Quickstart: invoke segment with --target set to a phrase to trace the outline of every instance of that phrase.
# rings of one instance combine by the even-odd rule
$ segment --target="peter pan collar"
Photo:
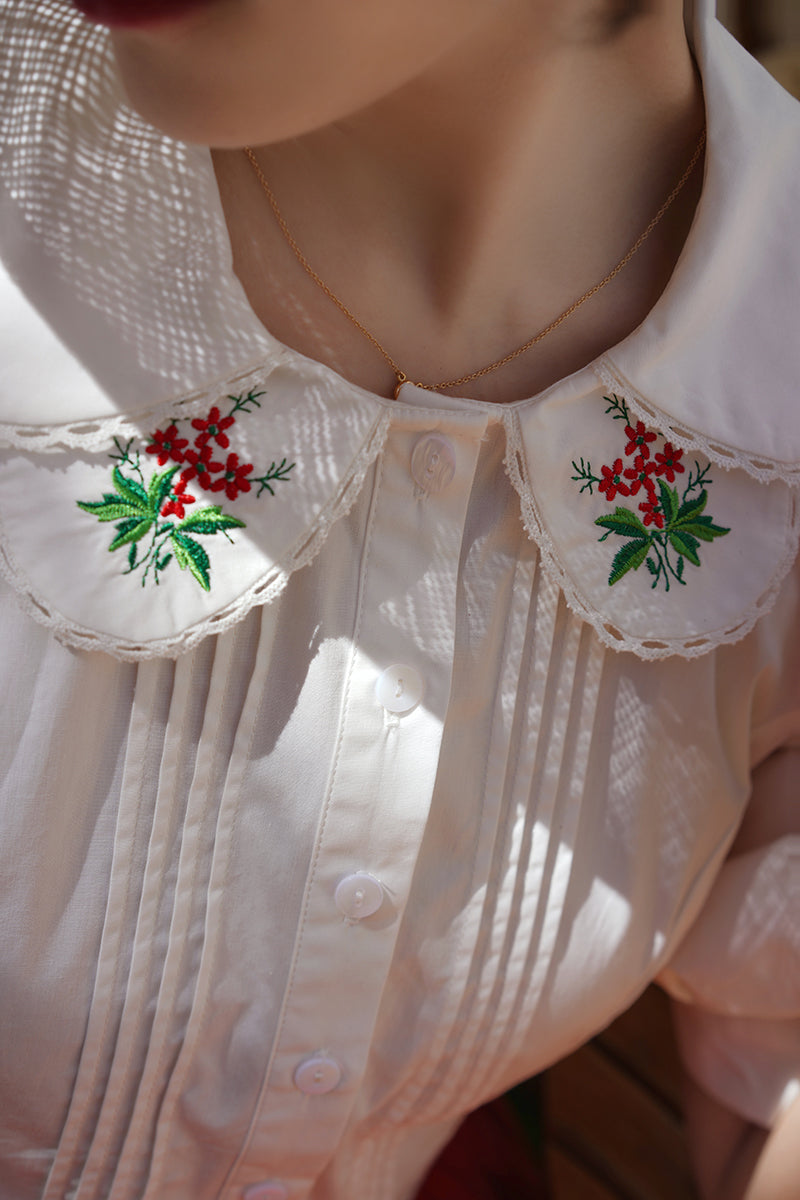
[[[800,204],[800,108],[713,18],[712,5],[700,5],[694,22],[693,45],[703,81],[707,119],[707,149],[703,190],[693,226],[669,285],[643,324],[602,359],[605,385],[626,394],[641,416],[655,423],[678,445],[702,445],[711,457],[724,465],[739,465],[759,479],[778,477],[797,482],[800,459],[800,423],[797,400],[800,371],[800,342],[797,335],[800,294],[800,238],[797,233]]]
[[[0,302],[14,349],[0,364],[2,554],[0,564],[32,614],[69,643],[135,658],[178,653],[277,595],[290,573],[314,556],[330,526],[352,503],[391,426],[404,412],[276,342],[257,321],[231,268],[229,243],[208,152],[171,142],[145,125],[121,103],[103,32],[88,26],[61,0],[23,1],[0,18],[17,85],[0,107],[4,113]],[[483,415],[506,425],[508,470],[529,532],[568,601],[608,645],[647,658],[696,654],[742,637],[768,607],[796,552],[797,520],[792,487],[800,477],[800,427],[792,394],[800,363],[791,315],[797,310],[800,248],[786,233],[799,206],[798,108],[724,32],[704,4],[694,18],[693,39],[705,89],[708,125],[706,180],[697,216],[674,277],[641,327],[595,364],[530,401],[501,407],[415,395],[433,429]],[[641,494],[696,517],[671,545],[671,578],[649,550],[658,516],[640,509]],[[182,522],[192,510],[180,500],[203,470],[202,453],[226,482],[202,498],[206,516],[159,541],[159,514]],[[661,464],[678,456],[684,472],[662,470],[633,492],[631,436],[642,425]],[[621,506],[635,515],[631,531],[601,523]],[[159,436],[201,459],[160,458]],[[621,491],[601,485],[620,459]],[[84,584],[75,566],[81,555],[93,564]],[[69,538],[52,513],[70,510]],[[146,598],[160,573],[158,607]],[[709,521],[724,533],[701,536]]]

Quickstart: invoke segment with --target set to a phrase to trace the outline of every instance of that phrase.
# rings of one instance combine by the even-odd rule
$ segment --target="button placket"
[[[429,811],[450,684],[457,573],[465,512],[486,417],[471,415],[457,474],[430,506],[409,505],[410,462],[419,433],[419,413],[409,430],[392,428],[377,476],[369,540],[364,552],[360,610],[343,708],[338,752],[305,906],[284,1022],[243,1162],[274,1162],[284,1179],[313,1177],[317,1160],[321,1169],[347,1120],[366,1065],[372,1031],[400,924],[397,919],[409,887]],[[375,688],[379,677],[402,667],[402,674],[389,676],[393,703],[401,702],[404,711],[395,728],[384,727],[385,708]],[[415,617],[436,636],[419,644],[416,629],[408,625],[400,605],[409,587]],[[361,919],[380,908],[388,893],[393,901],[379,925]],[[410,548],[408,559],[399,565],[393,549],[399,540]],[[341,1075],[331,1088],[335,1070],[319,1063],[332,1060]],[[313,1104],[313,1137],[308,1127],[307,1104]],[[313,1089],[299,1087],[309,1070]],[[354,852],[366,867],[353,870]],[[395,817],[399,803],[404,809],[401,823]]]

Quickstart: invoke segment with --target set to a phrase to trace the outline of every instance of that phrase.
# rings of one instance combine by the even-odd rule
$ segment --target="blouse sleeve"
[[[676,1000],[674,1007],[678,1044],[687,1072],[707,1092],[751,1121],[768,1128],[800,1092],[800,738],[795,736],[768,756],[754,772],[752,800],[739,835],[700,916],[658,980]]]

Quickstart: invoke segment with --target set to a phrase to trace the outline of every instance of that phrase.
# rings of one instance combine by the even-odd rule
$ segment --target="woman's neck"
[[[505,5],[502,20],[488,21],[420,77],[368,109],[311,134],[257,152],[290,227],[314,268],[392,354],[411,378],[432,382],[469,373],[521,344],[609,271],[641,233],[685,168],[703,125],[702,96],[683,31],[680,11],[670,0],[634,22],[614,40],[598,40],[593,31],[543,21],[531,0],[522,0],[514,24]],[[276,335],[377,391],[391,388],[391,372],[369,344],[304,274],[285,244],[244,157],[221,151],[215,157],[239,273],[257,312]],[[593,357],[637,325],[662,291],[686,236],[699,186],[700,170],[678,203],[624,273],[532,352],[461,393],[511,400],[531,393]],[[252,269],[254,244],[263,269]]]

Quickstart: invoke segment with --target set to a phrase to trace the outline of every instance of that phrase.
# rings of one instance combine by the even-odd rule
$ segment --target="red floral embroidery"
[[[179,464],[185,460],[184,448],[189,444],[187,438],[179,438],[177,425],[173,423],[165,430],[156,430],[152,436],[152,442],[147,447],[147,454],[158,454],[158,464],[163,466],[171,459]]]
[[[223,464],[212,460],[212,447],[205,443],[197,450],[191,449],[186,451],[185,459],[190,463],[190,467],[182,474],[187,483],[196,477],[202,488],[210,489],[212,475],[217,473],[223,469]]]
[[[240,464],[236,452],[228,455],[223,475],[213,481],[209,486],[209,491],[216,492],[224,489],[229,500],[234,501],[240,492],[249,492],[251,488],[251,482],[247,477],[253,469],[253,463]]]
[[[231,415],[222,418],[219,408],[215,406],[210,411],[206,419],[193,419],[191,423],[193,428],[199,431],[199,435],[195,439],[195,445],[199,447],[206,445],[212,438],[222,449],[227,449],[230,444],[229,438],[224,431],[235,423],[235,418]]]
[[[605,466],[601,467],[602,479],[599,485],[599,490],[605,493],[608,500],[613,500],[618,493],[624,496],[630,495],[630,487],[622,480],[623,470],[622,458],[618,458],[611,467]]]
[[[684,465],[679,461],[683,454],[683,450],[674,448],[671,443],[666,441],[663,452],[657,452],[655,456],[655,469],[657,474],[665,477],[672,484],[675,480],[675,473],[684,473],[685,469]]]
[[[259,398],[263,393],[252,390],[246,394],[229,396],[232,406],[224,418],[215,405],[204,420],[192,418],[191,425],[198,432],[190,449],[188,439],[177,437],[179,423],[190,418],[175,417],[166,429],[157,431],[148,439],[147,454],[158,455],[159,466],[164,468],[171,458],[176,465],[145,475],[142,451],[134,447],[134,438],[124,443],[114,437],[115,450],[109,456],[115,464],[112,473],[114,492],[108,491],[98,501],[77,501],[78,507],[102,522],[114,522],[115,535],[108,548],[112,553],[124,549],[128,562],[123,574],[139,573],[142,587],[148,582],[159,584],[162,574],[174,566],[189,573],[206,593],[212,588],[211,559],[203,542],[222,533],[231,543],[230,531],[247,526],[243,520],[224,511],[220,503],[204,503],[186,512],[197,500],[186,488],[194,478],[205,491],[225,492],[230,501],[258,486],[256,500],[266,491],[274,497],[277,484],[288,481],[296,464],[275,460],[259,475],[252,474],[253,463],[240,463],[237,453],[228,453],[225,464],[213,459],[213,442],[225,449],[230,445],[226,430],[236,423],[236,414],[247,414],[260,407]]]
[[[625,448],[625,455],[637,454],[647,460],[651,452],[648,444],[656,440],[656,433],[647,431],[643,422],[638,420],[635,429],[629,424],[625,426],[625,432],[629,440]]]
[[[655,499],[651,499],[646,502],[638,504],[639,510],[645,514],[643,524],[647,526],[654,523],[658,529],[664,528],[664,516]]]
[[[617,495],[636,496],[645,491],[637,511],[618,504],[614,511],[597,516],[594,523],[604,531],[598,540],[619,539],[607,579],[612,587],[630,572],[645,568],[651,579],[651,588],[662,586],[667,593],[673,584],[686,585],[686,564],[699,569],[704,545],[728,534],[731,530],[715,523],[706,511],[711,477],[711,463],[702,468],[698,460],[678,487],[670,487],[677,474],[686,474],[686,469],[681,460],[683,452],[668,442],[650,459],[650,445],[659,435],[647,431],[642,421],[633,422],[627,403],[623,398],[614,394],[605,397],[607,415],[623,424],[626,438],[625,456],[635,455],[632,464],[623,470],[623,458],[617,458],[611,467],[603,465],[600,477],[594,473],[591,462],[582,457],[572,462],[574,481],[580,485],[580,493],[594,494],[595,487],[610,503]]]
[[[195,503],[195,497],[186,492],[188,480],[182,475],[172,490],[168,499],[161,509],[161,515],[165,517],[171,514],[182,520],[185,515],[185,506]]]
[[[651,477],[656,470],[656,465],[651,461],[647,461],[640,455],[635,458],[633,468],[627,468],[624,472],[625,478],[631,480],[629,495],[637,495],[643,486],[651,499],[655,499],[655,484]]]

